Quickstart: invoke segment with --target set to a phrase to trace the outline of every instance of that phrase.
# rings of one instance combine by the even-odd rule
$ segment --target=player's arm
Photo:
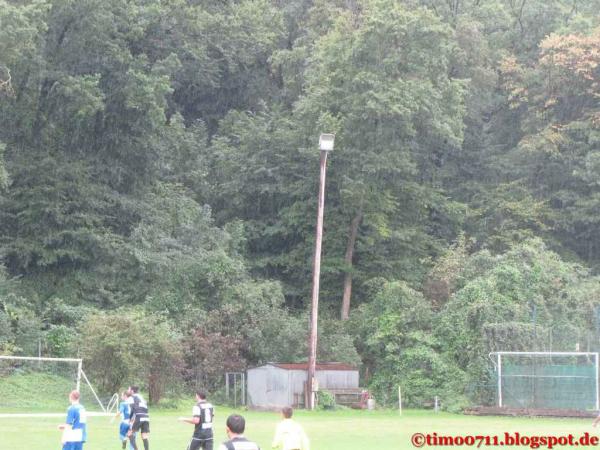
[[[67,413],[67,415],[65,423],[59,425],[58,428],[59,430],[72,429],[72,427],[76,419],[74,411],[70,408]]]
[[[123,420],[125,417],[125,412],[126,408],[128,408],[127,404],[125,402],[121,402],[119,406],[118,410],[115,415],[115,417],[118,417],[122,415]]]
[[[195,425],[199,424],[201,421],[201,411],[199,407],[198,406],[194,406],[192,412],[192,416],[191,418],[181,417],[178,418],[179,421]]]
[[[200,417],[195,416],[191,418],[181,417],[178,418],[178,421],[187,423],[191,424],[196,425],[200,423]]]
[[[135,418],[136,412],[136,405],[135,398],[131,397],[130,397],[128,401],[129,413],[129,418],[130,426],[133,425]]]

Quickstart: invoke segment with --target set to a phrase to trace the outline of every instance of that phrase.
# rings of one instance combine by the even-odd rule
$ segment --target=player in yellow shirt
[[[273,449],[290,450],[309,450],[309,442],[308,438],[300,424],[292,420],[293,410],[291,407],[284,407],[281,412],[283,419],[277,426],[275,436],[272,445]]]

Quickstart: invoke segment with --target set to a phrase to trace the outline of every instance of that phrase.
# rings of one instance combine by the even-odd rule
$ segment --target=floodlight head
[[[319,147],[321,151],[331,151],[334,149],[334,145],[335,135],[333,134],[321,134],[320,136],[319,143]]]

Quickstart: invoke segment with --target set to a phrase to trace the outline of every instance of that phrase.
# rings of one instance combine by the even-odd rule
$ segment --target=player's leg
[[[129,446],[130,450],[135,450],[131,443],[132,442],[129,442]],[[133,433],[133,437],[135,441],[136,435],[136,433]]]
[[[209,440],[203,441],[203,450],[213,450],[213,439],[211,439]]]
[[[130,445],[133,450],[138,450],[136,442],[136,435],[139,428],[139,423],[136,419],[132,425],[130,431],[129,429],[128,435],[130,443]]]
[[[201,448],[201,441],[200,441],[197,439],[192,438],[192,439],[188,447],[188,450],[200,450]]]
[[[149,450],[149,436],[150,430],[149,425],[149,421],[145,421],[141,423],[141,431],[142,441],[144,446],[144,450]]]
[[[129,430],[129,425],[126,423],[121,422],[119,428],[119,435],[120,441],[122,444],[122,449],[125,450],[126,448],[127,443],[128,439],[127,438],[127,434]]]
[[[136,433],[132,433],[129,437],[130,445],[133,450],[138,450],[136,442]]]
[[[83,450],[83,442],[68,442],[64,444],[63,445],[62,450]]]

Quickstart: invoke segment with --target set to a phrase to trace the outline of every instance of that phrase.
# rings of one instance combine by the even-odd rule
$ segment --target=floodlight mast
[[[311,313],[307,383],[307,395],[306,397],[308,409],[313,410],[315,406],[315,386],[316,365],[318,314],[321,252],[323,228],[324,205],[326,172],[326,164],[328,152],[333,151],[335,136],[334,134],[321,134],[319,139],[320,159],[320,170],[317,219],[316,231],[315,250],[313,262],[313,276],[311,306]]]

